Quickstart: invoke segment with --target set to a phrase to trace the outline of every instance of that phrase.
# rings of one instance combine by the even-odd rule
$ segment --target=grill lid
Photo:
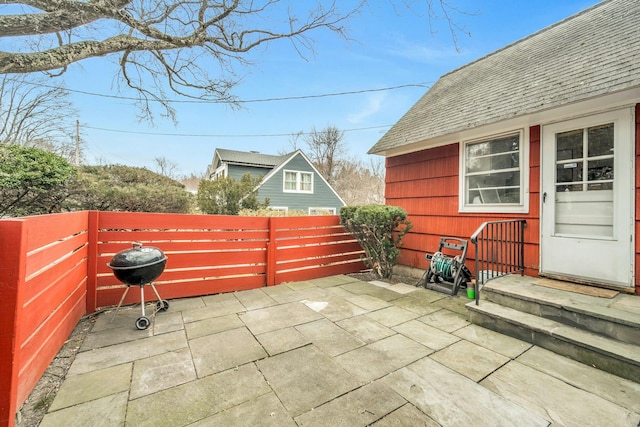
[[[114,255],[108,265],[112,270],[124,270],[135,269],[165,262],[167,258],[163,252],[158,248],[150,246],[144,247],[140,242],[134,242],[131,249],[121,251]]]

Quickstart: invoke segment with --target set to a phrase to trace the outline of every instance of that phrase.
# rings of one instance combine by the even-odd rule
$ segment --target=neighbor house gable
[[[271,206],[286,206],[290,209],[302,209],[306,210],[310,207],[323,208],[336,208],[336,214],[340,207],[346,204],[314,166],[301,150],[298,150],[289,154],[285,160],[266,175],[261,183],[257,188],[261,199],[269,197]],[[313,190],[311,193],[303,192],[286,192],[284,188],[284,175],[286,171],[297,172],[305,172],[313,174]]]

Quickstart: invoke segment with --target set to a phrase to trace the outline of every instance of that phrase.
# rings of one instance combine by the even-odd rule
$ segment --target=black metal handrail
[[[476,306],[479,302],[481,286],[490,280],[510,274],[517,273],[524,275],[524,230],[527,221],[523,219],[512,220],[492,221],[482,223],[471,237],[471,242],[475,247],[475,273],[476,277],[475,292]]]

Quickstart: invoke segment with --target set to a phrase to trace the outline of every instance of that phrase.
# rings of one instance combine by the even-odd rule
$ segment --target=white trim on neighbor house
[[[459,212],[513,213],[528,213],[529,209],[529,133],[523,129],[515,129],[510,131],[481,136],[471,139],[460,141],[459,146]],[[518,164],[517,168],[497,170],[484,170],[473,173],[467,173],[466,169],[467,159],[467,148],[473,145],[490,142],[494,142],[514,136],[518,137],[519,151],[505,153],[503,155],[517,153],[518,157]],[[503,201],[505,193],[516,188],[505,184],[476,183],[479,188],[477,190],[467,188],[468,182],[475,177],[479,179],[474,181],[482,181],[482,177],[490,178],[495,175],[517,171],[519,175],[519,184],[517,189],[519,193],[518,202]],[[483,156],[484,159],[495,158],[495,154]]]
[[[283,192],[288,193],[295,193],[314,194],[314,172],[305,171],[289,170],[285,169],[283,172]],[[288,182],[289,184],[294,183],[296,189],[288,188],[287,187]],[[295,175],[295,181],[287,180],[288,176],[292,176],[290,175]],[[309,181],[303,180],[305,176],[309,176]],[[309,186],[310,187],[307,189],[303,187]]]

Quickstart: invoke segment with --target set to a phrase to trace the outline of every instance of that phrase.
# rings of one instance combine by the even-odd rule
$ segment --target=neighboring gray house
[[[207,179],[215,179],[219,177],[229,177],[238,180],[248,171],[253,177],[262,177],[262,181],[258,187],[258,199],[262,202],[268,198],[270,209],[285,211],[295,210],[307,212],[312,215],[321,214],[337,214],[345,203],[341,198],[311,163],[301,150],[280,156],[263,154],[256,152],[245,152],[218,148],[215,151],[212,163],[208,167],[206,175]]]

